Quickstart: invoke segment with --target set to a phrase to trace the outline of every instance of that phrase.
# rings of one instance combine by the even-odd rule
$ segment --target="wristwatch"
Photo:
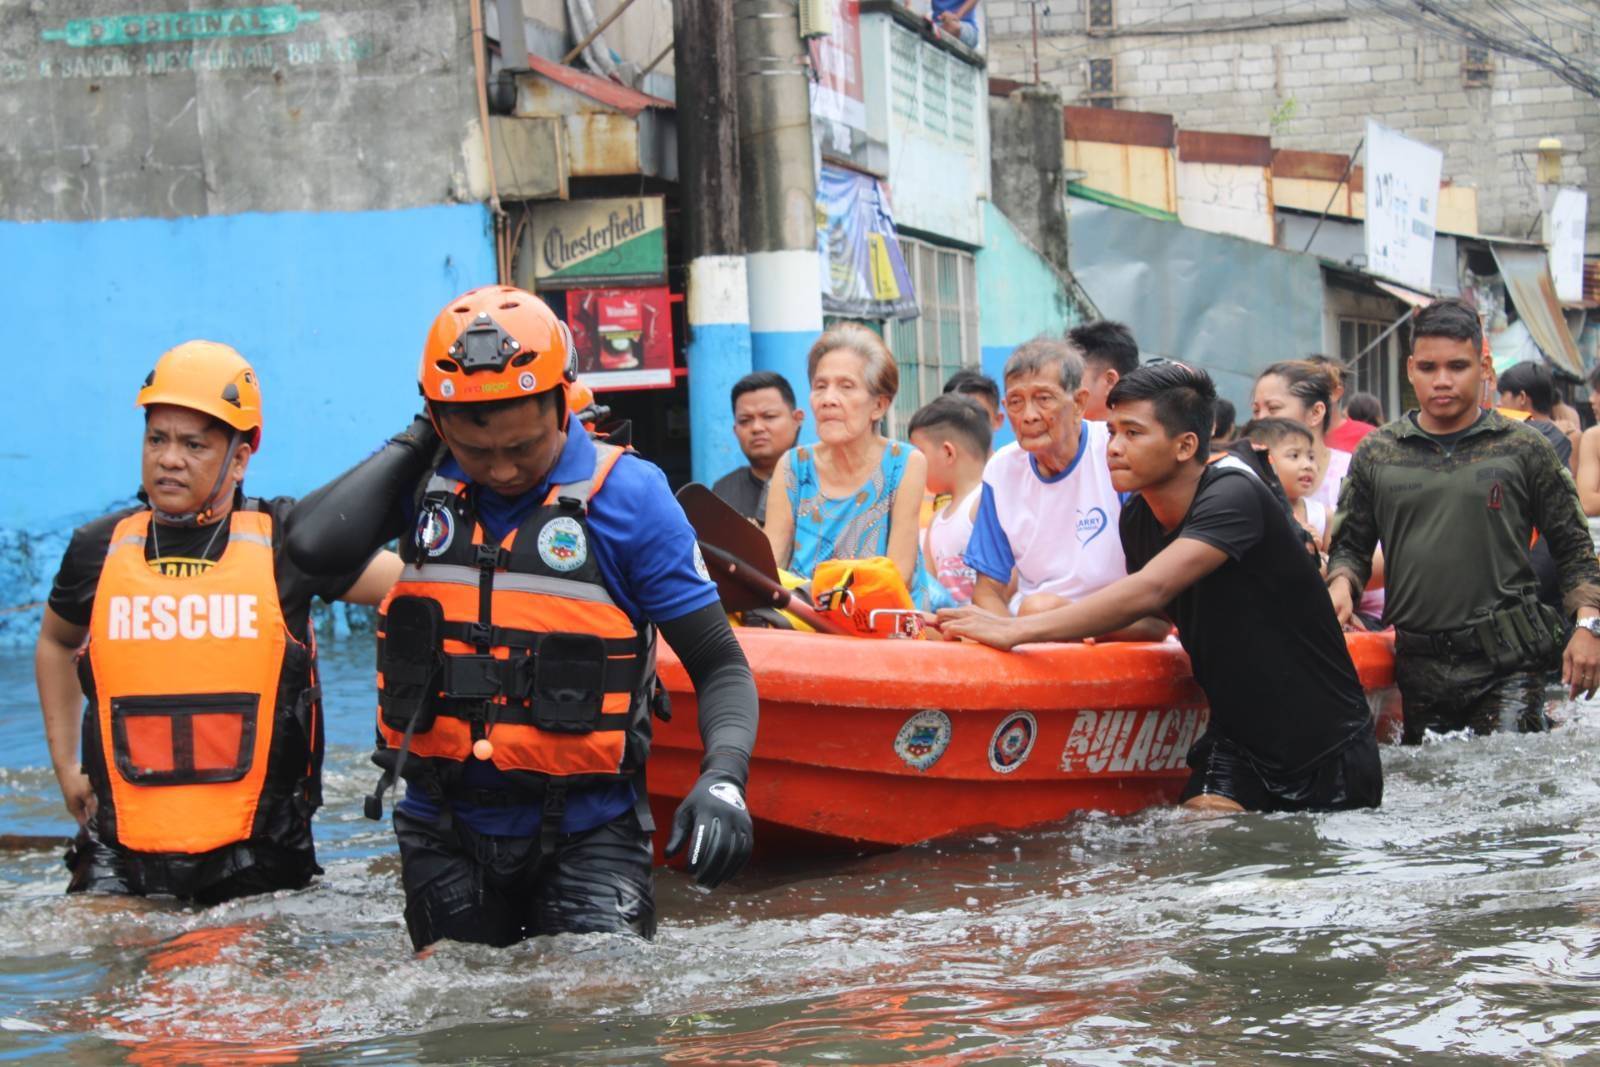
[[[1591,616],[1593,617],[1579,619],[1576,624],[1577,628],[1587,631],[1593,636],[1600,638],[1600,616]]]

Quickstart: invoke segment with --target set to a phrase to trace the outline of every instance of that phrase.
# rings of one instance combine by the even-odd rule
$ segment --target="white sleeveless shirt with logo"
[[[1013,442],[997,452],[985,467],[984,482],[993,497],[995,515],[1009,545],[1018,575],[1018,588],[1010,606],[1015,612],[1022,599],[1034,593],[1052,593],[1073,602],[1127,575],[1119,528],[1122,498],[1112,485],[1106,459],[1109,432],[1104,422],[1085,420],[1079,425],[1085,441],[1076,460],[1063,474],[1047,481],[1036,471],[1030,455]]]

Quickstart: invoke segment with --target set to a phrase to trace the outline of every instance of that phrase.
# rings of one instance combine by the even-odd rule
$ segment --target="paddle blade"
[[[690,483],[682,487],[675,496],[701,541],[718,547],[729,555],[746,563],[760,574],[781,586],[778,569],[769,543],[764,533],[704,484]]]

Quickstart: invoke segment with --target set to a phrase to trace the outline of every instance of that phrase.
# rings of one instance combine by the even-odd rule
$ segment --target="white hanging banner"
[[[1365,154],[1365,243],[1368,271],[1425,292],[1433,292],[1433,251],[1442,165],[1442,151],[1410,139],[1368,118],[1366,125]]]
[[[1588,197],[1581,188],[1561,188],[1557,192],[1545,217],[1545,241],[1549,249],[1550,267],[1558,299],[1563,303],[1572,304],[1582,302],[1586,220]]]

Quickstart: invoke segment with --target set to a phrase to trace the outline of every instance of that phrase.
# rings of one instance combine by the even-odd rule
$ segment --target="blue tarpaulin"
[[[826,314],[869,319],[913,318],[920,312],[909,273],[900,251],[888,197],[880,182],[871,176],[824,163],[818,182],[818,245],[822,267],[822,306]]]

